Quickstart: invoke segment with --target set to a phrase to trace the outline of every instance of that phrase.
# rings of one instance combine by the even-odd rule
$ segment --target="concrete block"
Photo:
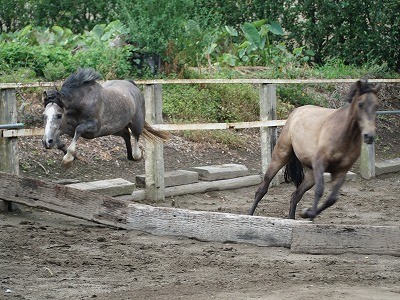
[[[199,175],[197,172],[185,170],[177,170],[175,171],[165,172],[164,177],[164,181],[165,187],[177,186],[190,184],[193,183],[197,183],[199,180]],[[145,187],[145,174],[136,176],[136,185],[141,188]]]
[[[239,164],[224,164],[220,165],[203,166],[191,168],[191,170],[199,173],[199,179],[205,181],[210,181],[228,179],[245,176],[249,175],[249,172],[246,166]]]
[[[399,172],[400,170],[400,158],[396,158],[394,159],[387,160],[383,161],[378,161],[375,164],[375,172],[377,176],[386,173]]]
[[[121,178],[116,178],[118,179],[102,180],[90,182],[83,182],[70,184],[66,185],[66,186],[82,190],[90,191],[110,196],[115,196],[122,195],[131,194],[135,188],[135,184],[126,180]]]

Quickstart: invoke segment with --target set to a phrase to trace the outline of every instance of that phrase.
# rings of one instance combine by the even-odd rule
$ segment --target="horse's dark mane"
[[[360,79],[360,80],[355,83],[354,83],[351,85],[349,93],[347,97],[346,96],[346,101],[350,103],[355,95],[357,91],[358,91],[360,95],[361,95],[372,92],[374,91],[373,87],[375,87],[369,83],[367,79]]]
[[[93,69],[91,68],[78,68],[78,70],[74,73],[69,76],[65,81],[62,86],[60,92],[64,97],[69,97],[75,89],[79,88],[84,85],[95,81],[101,79],[101,75]]]

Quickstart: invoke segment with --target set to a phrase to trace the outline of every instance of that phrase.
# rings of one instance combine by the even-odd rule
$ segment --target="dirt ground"
[[[225,244],[199,241],[182,237],[168,237],[152,236],[142,232],[118,230],[42,210],[21,207],[21,212],[0,213],[0,299],[235,299],[400,299],[400,257],[383,255],[344,254],[340,255],[316,255],[294,254],[285,248],[269,248],[243,244]],[[138,174],[143,172],[144,162],[128,162],[125,157],[124,149],[118,140],[113,141],[113,149],[105,145],[115,138],[108,138],[81,144],[80,159],[68,170],[57,169],[62,156],[57,152],[38,149],[34,159],[29,157],[27,150],[35,143],[40,143],[39,137],[21,141],[21,172],[25,176],[40,177],[45,180],[58,179],[90,180],[94,179],[122,177],[132,180],[133,173]],[[316,219],[316,223],[386,225],[400,226],[399,194],[400,190],[400,173],[381,176],[371,181],[359,179],[346,182],[343,188],[338,202]],[[183,168],[192,165],[234,162],[246,164],[252,173],[258,172],[257,145],[251,150],[240,149],[230,150],[225,147],[192,143],[175,136],[165,147],[166,169]],[[229,212],[241,214],[249,210],[256,186],[228,191],[211,191],[206,193],[167,198],[165,202],[158,205],[213,211]],[[257,209],[256,214],[266,216],[287,217],[289,197],[294,188],[291,184],[283,184],[277,187],[273,187]],[[312,204],[312,192],[308,192],[299,206],[299,210]],[[101,153],[101,158],[95,159],[93,152]]]
[[[0,299],[120,299],[227,299],[335,299],[400,299],[400,256],[354,254],[332,255],[293,254],[286,248],[261,247],[245,244],[203,242],[183,237],[167,237],[153,236],[143,232],[119,230],[50,212],[21,206],[21,212],[0,213]],[[91,141],[81,141],[78,145],[79,158],[67,171],[60,166],[61,152],[42,149],[39,137],[20,139],[20,174],[44,180],[71,180],[86,181],[121,177],[133,182],[136,175],[144,173],[144,161],[132,162],[127,160],[122,139],[107,137]],[[400,173],[393,173],[369,180],[358,179],[344,183],[338,202],[313,221],[317,224],[400,225]],[[261,166],[259,141],[253,131],[237,132],[247,140],[247,146],[233,149],[210,142],[192,143],[176,135],[165,146],[165,170],[169,171],[197,166],[227,163],[240,163],[246,165],[252,174],[259,174]],[[243,214],[250,208],[257,186],[227,191],[210,191],[205,193],[167,198],[165,202],[154,205]],[[379,121],[378,132],[381,138],[377,146],[377,159],[400,157],[399,117],[386,117]],[[290,183],[271,188],[256,210],[257,215],[286,218],[289,208],[289,198],[295,187]],[[311,205],[312,189],[299,204],[298,211]],[[357,163],[352,170],[358,172]]]

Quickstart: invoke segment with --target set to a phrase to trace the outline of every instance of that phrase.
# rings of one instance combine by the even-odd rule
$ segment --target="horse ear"
[[[379,83],[375,85],[372,90],[376,95],[382,87],[382,85],[383,84]]]

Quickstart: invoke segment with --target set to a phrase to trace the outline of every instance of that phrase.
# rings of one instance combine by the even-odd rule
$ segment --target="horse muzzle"
[[[374,135],[369,134],[365,134],[363,135],[364,141],[367,144],[372,144],[374,141]]]
[[[49,149],[54,148],[55,144],[54,140],[53,139],[45,140],[47,139],[42,139],[42,145],[47,149]]]

